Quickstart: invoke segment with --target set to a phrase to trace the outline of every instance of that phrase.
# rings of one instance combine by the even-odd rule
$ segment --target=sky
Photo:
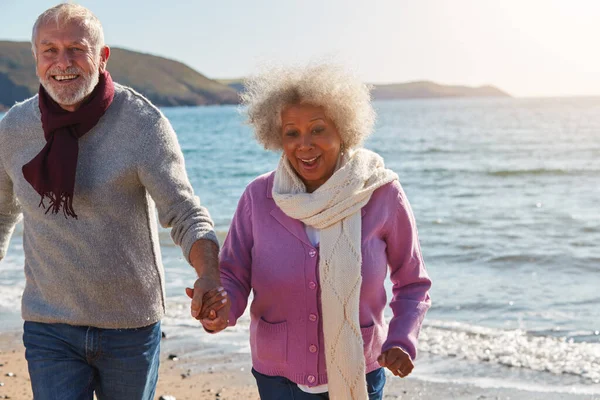
[[[371,83],[396,83],[419,80],[430,80],[438,83],[476,86],[490,84],[518,97],[591,96],[600,94],[600,0],[193,0],[184,1],[128,0],[82,0],[78,3],[86,6],[99,17],[103,25],[107,44],[178,60],[211,78],[237,78],[259,71],[264,64],[303,64],[317,60],[331,60],[352,69],[365,81]],[[38,15],[59,1],[33,0],[0,0],[0,40],[29,41],[33,24]]]

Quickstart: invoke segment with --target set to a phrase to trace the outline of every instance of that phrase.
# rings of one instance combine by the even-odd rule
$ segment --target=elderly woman
[[[382,399],[385,380],[384,366],[397,376],[404,377],[412,372],[421,323],[431,302],[428,293],[431,283],[424,266],[412,211],[395,173],[384,167],[382,157],[360,146],[372,129],[375,117],[367,87],[337,67],[319,65],[301,69],[282,69],[270,71],[249,81],[243,99],[258,141],[267,149],[284,151],[277,169],[257,178],[248,185],[240,200],[220,256],[221,279],[230,300],[229,325],[233,326],[244,311],[252,290],[250,337],[254,376],[262,399]],[[387,297],[384,287],[388,266],[393,287],[390,305],[394,315],[388,328],[383,315]],[[203,325],[216,332],[223,328],[224,321],[215,320]]]

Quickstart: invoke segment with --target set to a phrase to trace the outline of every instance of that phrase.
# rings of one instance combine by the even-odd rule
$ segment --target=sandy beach
[[[156,400],[166,395],[179,400],[258,400],[259,398],[250,369],[250,360],[248,355],[225,356],[218,354],[197,359],[192,355],[179,354],[178,350],[183,350],[185,345],[177,340],[170,343],[167,338],[163,343],[159,381],[156,393]],[[401,399],[438,400],[442,399],[477,400],[600,400],[599,396],[523,391],[507,389],[483,388],[462,384],[427,382],[412,378],[402,379],[388,377],[385,399]],[[26,363],[24,359],[24,351],[19,332],[0,333],[0,399],[13,399],[24,400],[32,398]],[[176,354],[176,359],[169,358]]]

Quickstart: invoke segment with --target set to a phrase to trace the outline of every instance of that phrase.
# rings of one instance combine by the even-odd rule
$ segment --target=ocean
[[[433,282],[431,293],[433,303],[421,332],[417,367],[413,375],[419,379],[441,382],[464,382],[486,387],[503,387],[569,393],[600,394],[600,151],[600,98],[504,99],[442,99],[375,102],[378,115],[376,131],[364,145],[383,156],[387,166],[397,172],[415,213],[424,257]],[[209,208],[221,238],[225,235],[240,195],[253,177],[274,169],[280,155],[262,150],[235,106],[162,109],[176,130],[185,156],[188,175],[203,204]],[[189,316],[189,305],[182,288],[193,283],[194,273],[171,242],[167,229],[160,232],[167,284],[168,308],[163,327],[170,337],[188,340],[193,352],[249,353],[247,317],[243,317],[237,326],[218,335],[205,335]],[[17,227],[6,258],[0,264],[0,332],[19,328],[20,297],[24,286],[21,225]]]

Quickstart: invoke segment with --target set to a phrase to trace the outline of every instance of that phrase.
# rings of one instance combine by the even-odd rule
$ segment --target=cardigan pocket
[[[379,333],[380,331],[374,322],[372,325],[365,327],[360,328],[363,340],[363,349],[364,351],[366,364],[374,363],[381,353],[383,342],[383,337]]]
[[[262,361],[266,361],[278,363],[285,363],[287,360],[287,322],[285,321],[277,323],[270,323],[261,318],[258,321],[257,327],[256,344],[257,358]]]
[[[366,327],[362,327],[360,328],[362,337],[363,339],[363,345],[365,352],[371,348],[373,340],[375,326],[374,322],[372,325]]]

